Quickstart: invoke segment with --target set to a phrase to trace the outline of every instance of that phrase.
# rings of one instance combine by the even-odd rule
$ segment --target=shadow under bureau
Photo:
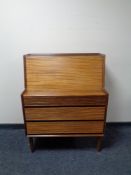
[[[105,90],[104,86],[105,72],[105,57],[103,54],[91,53],[75,53],[73,54],[45,54],[41,55],[37,54],[29,54],[24,56],[24,71],[25,89],[21,96],[22,98],[22,102],[24,118],[25,128],[26,134],[29,139],[30,146],[32,151],[34,147],[34,138],[41,137],[84,137],[93,136],[98,138],[97,149],[100,150],[101,148],[102,139],[104,135],[106,119],[106,115],[108,100],[108,94]]]

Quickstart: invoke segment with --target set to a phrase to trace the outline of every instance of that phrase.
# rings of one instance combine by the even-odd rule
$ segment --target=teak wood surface
[[[96,133],[101,133],[103,132],[104,122],[102,121],[63,121],[57,121],[53,122],[27,122],[27,130],[28,134],[44,134],[42,133],[49,134],[70,134],[74,133],[76,134],[85,133],[83,134],[87,133],[91,134]]]
[[[50,107],[39,108],[37,107],[33,108],[29,107],[31,108],[25,108],[25,112],[26,120],[29,121],[39,121],[43,120],[47,121],[60,120],[104,120],[104,118],[105,108],[103,107]]]
[[[90,136],[94,136],[99,137],[97,147],[99,151],[101,144],[101,139],[104,135],[106,118],[106,114],[108,101],[108,94],[104,88],[105,82],[105,57],[103,54],[93,53],[77,53],[75,54],[29,54],[24,56],[24,69],[25,89],[21,96],[22,100],[24,119],[26,131],[26,135],[30,138],[29,141],[32,148],[33,142],[32,137],[49,136]]]
[[[98,54],[98,55],[89,56],[87,55],[65,55],[61,56],[57,55],[49,56],[30,56],[25,56],[26,78],[26,85],[27,91],[33,91],[42,92],[43,94],[50,93],[46,95],[53,95],[56,93],[63,93],[69,95],[85,95],[87,91],[101,91],[104,87],[104,63],[105,61],[104,56]]]

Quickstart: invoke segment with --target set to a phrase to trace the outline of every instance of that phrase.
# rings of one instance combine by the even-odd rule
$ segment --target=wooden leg
[[[34,152],[34,142],[33,138],[29,137],[29,143],[31,151],[32,152]]]
[[[97,151],[101,151],[102,147],[102,145],[103,137],[98,137],[97,142]]]

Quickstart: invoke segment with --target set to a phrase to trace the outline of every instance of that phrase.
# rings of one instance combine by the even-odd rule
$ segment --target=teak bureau
[[[100,150],[101,146],[102,139],[104,135],[106,119],[106,115],[108,100],[108,94],[105,90],[104,86],[105,82],[105,57],[103,54],[93,53],[87,53],[81,54],[75,53],[77,54],[47,54],[43,55],[33,54],[29,54],[24,56],[24,67],[25,89],[21,96],[22,100],[24,119],[26,134],[29,139],[30,146],[32,151],[34,146],[33,142],[35,137],[55,137],[60,136],[60,137],[93,136],[98,138],[97,149]]]

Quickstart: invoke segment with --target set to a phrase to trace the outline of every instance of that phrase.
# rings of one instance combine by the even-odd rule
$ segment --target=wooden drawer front
[[[103,106],[107,104],[108,97],[106,96],[108,95],[99,95],[95,96],[91,95],[91,96],[78,97],[76,96],[72,97],[64,96],[66,97],[58,96],[60,97],[50,96],[49,97],[43,96],[28,96],[23,98],[23,102],[24,106],[46,106],[44,107],[49,106]]]
[[[32,120],[104,120],[104,118],[105,108],[103,107],[53,107],[43,108],[39,108],[35,107],[37,108],[25,108],[25,113],[26,119],[27,121]]]
[[[65,122],[28,122],[26,123],[27,127],[27,134],[43,134],[41,135],[48,134],[79,134],[83,133],[87,134],[102,133],[103,133],[104,123],[104,121],[67,121]]]

